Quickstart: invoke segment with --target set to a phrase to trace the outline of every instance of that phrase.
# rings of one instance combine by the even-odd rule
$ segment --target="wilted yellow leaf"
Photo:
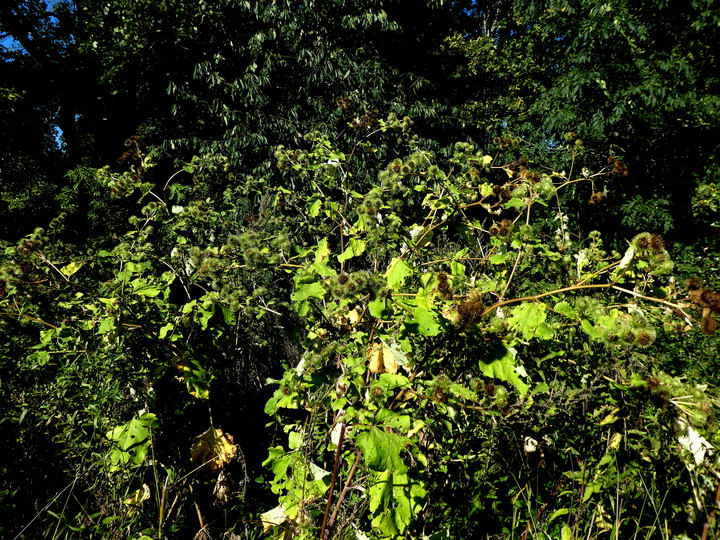
[[[388,346],[381,342],[377,342],[372,344],[368,350],[369,368],[372,373],[388,373],[393,374],[397,373],[398,365],[396,354]]]
[[[237,449],[233,441],[232,435],[224,433],[221,429],[210,428],[205,432],[194,439],[191,445],[191,461],[200,465],[204,465],[205,469],[212,473],[216,473],[222,469],[235,457]]]
[[[362,314],[361,311],[356,308],[348,313],[345,318],[347,322],[350,327],[354,327],[359,321]]]
[[[62,274],[69,278],[77,272],[85,263],[82,261],[74,261],[62,267],[60,270]]]
[[[267,533],[271,530],[273,526],[278,526],[285,522],[288,518],[284,507],[280,505],[260,515],[263,526],[263,532]]]
[[[142,504],[142,502],[150,498],[150,489],[147,484],[143,484],[143,487],[135,491],[127,498],[122,501],[128,508],[128,515],[132,514],[138,510]]]
[[[193,396],[199,399],[209,399],[209,389],[212,378],[211,373],[206,370],[196,361],[185,358],[181,358],[175,366],[179,374],[177,380],[185,383],[189,393]]]
[[[614,422],[618,419],[617,414],[619,411],[619,407],[615,407],[609,414],[602,419],[599,423],[600,426],[606,425]]]

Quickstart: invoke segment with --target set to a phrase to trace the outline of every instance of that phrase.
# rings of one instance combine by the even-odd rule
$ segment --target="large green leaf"
[[[485,376],[508,382],[514,386],[521,395],[527,394],[529,387],[520,377],[525,375],[524,369],[516,364],[516,357],[517,351],[513,348],[500,345],[493,350],[489,358],[479,361],[479,365],[480,369]]]
[[[293,301],[298,302],[312,298],[316,298],[320,299],[324,297],[325,290],[319,281],[313,281],[313,282],[300,285],[297,290],[292,293],[291,297]]]
[[[351,238],[348,243],[346,249],[337,257],[338,261],[342,263],[351,258],[362,254],[365,250],[366,245],[364,241],[356,238]]]
[[[408,276],[412,274],[412,268],[403,259],[397,258],[393,258],[389,265],[385,275],[387,279],[388,285],[391,289],[395,289],[399,287]]]
[[[400,436],[371,426],[369,429],[358,434],[356,438],[356,443],[361,450],[366,463],[369,468],[378,471],[389,471],[403,473],[408,469],[400,455],[404,451],[406,439]]]
[[[437,335],[441,332],[441,326],[439,325],[432,312],[422,307],[416,307],[413,311],[413,319],[405,321],[405,327],[411,332],[419,334],[423,336],[430,337]]]
[[[535,338],[546,340],[551,338],[554,334],[553,330],[546,324],[546,305],[538,302],[525,302],[514,308],[511,316],[508,320],[509,325],[522,335],[523,339],[528,340]]]
[[[151,413],[145,413],[141,416],[114,428],[105,435],[113,446],[108,456],[109,471],[113,472],[128,468],[133,468],[142,465],[148,453],[151,442],[152,429],[157,426],[157,417]]]

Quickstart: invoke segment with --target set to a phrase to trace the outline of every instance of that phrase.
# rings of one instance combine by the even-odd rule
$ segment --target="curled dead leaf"
[[[213,490],[213,504],[218,507],[223,507],[229,500],[232,488],[230,476],[222,469],[217,479],[216,484]]]
[[[376,342],[371,345],[367,352],[369,363],[369,368],[372,373],[386,373],[395,374],[398,370],[398,366],[397,355],[388,346],[381,342]]]
[[[232,435],[224,433],[221,429],[210,428],[205,432],[194,439],[191,445],[191,461],[202,466],[211,473],[216,473],[223,469],[235,456],[237,449],[233,441]]]
[[[280,505],[260,515],[263,526],[263,532],[268,533],[275,526],[283,524],[288,518],[285,509],[282,505]]]
[[[136,490],[127,498],[123,500],[124,505],[128,507],[127,512],[129,516],[133,514],[138,511],[141,507],[143,502],[149,499],[151,494],[149,486],[147,484],[143,484],[142,488]]]

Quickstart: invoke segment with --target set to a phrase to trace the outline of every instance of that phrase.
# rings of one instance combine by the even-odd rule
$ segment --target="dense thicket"
[[[715,534],[716,468],[709,448],[719,443],[717,362],[719,165],[718,12],[713,1],[426,1],[370,0],[325,2],[10,0],[0,5],[0,212],[0,403],[4,459],[0,461],[0,531],[7,536],[142,538],[269,534],[343,538],[392,537],[678,537]]]

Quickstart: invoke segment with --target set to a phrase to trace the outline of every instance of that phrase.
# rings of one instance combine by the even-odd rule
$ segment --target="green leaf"
[[[307,208],[308,215],[313,218],[317,217],[320,211],[321,206],[322,202],[319,198],[310,198]]]
[[[596,339],[600,334],[589,320],[585,319],[581,319],[581,328],[590,338]]]
[[[320,263],[326,260],[330,253],[330,249],[328,246],[328,237],[324,237],[318,244],[315,253],[315,263]]]
[[[392,307],[386,298],[378,298],[368,303],[368,309],[371,315],[376,318],[381,319],[385,319],[393,316],[394,311]]]
[[[507,252],[503,253],[497,253],[491,256],[490,256],[489,260],[491,264],[502,264],[513,258],[516,254],[513,252]]]
[[[402,433],[407,433],[410,429],[412,424],[410,416],[396,413],[387,409],[381,409],[376,416],[376,420],[378,424],[400,431]]]
[[[366,247],[365,242],[356,238],[350,238],[348,245],[343,253],[337,257],[338,261],[342,263],[351,258],[359,255],[364,252]]]
[[[314,282],[304,284],[291,294],[292,301],[298,302],[312,298],[316,298],[320,299],[324,297],[325,291],[321,283],[317,281],[312,281]]]
[[[526,202],[520,198],[512,198],[502,205],[506,209],[511,209],[522,210],[526,207]]]
[[[380,509],[388,508],[392,500],[393,486],[393,475],[392,471],[386,470],[380,473],[374,480],[371,485],[369,491],[369,496],[370,500],[369,505],[370,512],[376,513]]]
[[[209,399],[209,392],[211,383],[214,378],[214,374],[203,366],[200,362],[194,359],[184,358],[176,364],[176,368],[179,372],[179,379],[185,383],[188,391],[193,397],[200,399]]]
[[[209,320],[213,317],[215,309],[215,305],[211,305],[209,309],[203,307],[198,309],[196,313],[197,319],[202,329],[206,330],[208,326]]]
[[[399,258],[393,258],[391,261],[385,274],[389,288],[394,289],[398,288],[408,276],[412,274],[412,268],[403,260]]]
[[[535,338],[546,340],[552,338],[554,334],[553,330],[545,323],[547,306],[545,304],[536,302],[526,302],[513,309],[512,314],[508,321],[511,327],[522,334],[523,339],[528,340]]]
[[[26,357],[26,362],[31,363],[32,368],[42,367],[50,362],[50,353],[47,351],[37,351],[30,354]]]
[[[107,333],[111,331],[115,328],[115,318],[111,317],[108,317],[103,319],[100,323],[98,327],[98,334],[103,334]]]
[[[151,432],[157,425],[157,417],[151,413],[145,413],[139,417],[112,429],[106,435],[114,447],[108,456],[109,470],[115,472],[127,467],[137,467],[143,464],[148,452],[151,441]]]
[[[407,466],[399,455],[404,451],[406,439],[398,435],[384,431],[374,427],[370,427],[367,431],[364,431],[357,435],[356,439],[356,443],[362,452],[366,463],[369,468],[376,471],[384,471],[403,472],[407,471]]]
[[[167,336],[168,332],[172,331],[174,329],[174,325],[171,323],[169,323],[160,328],[159,333],[159,339],[163,339]]]
[[[62,267],[60,270],[65,277],[70,277],[78,271],[85,263],[82,260],[77,262],[72,262]]]
[[[563,515],[567,515],[569,513],[569,509],[567,508],[561,508],[550,515],[548,519],[548,523],[552,522],[554,519]]]
[[[466,266],[459,262],[455,261],[451,261],[450,266],[451,271],[453,278],[453,283],[462,281],[465,275],[466,270]]]
[[[437,322],[432,312],[422,307],[416,307],[413,311],[414,319],[405,321],[405,328],[410,332],[419,334],[423,336],[430,337],[437,335],[441,332],[441,327]]]
[[[134,279],[131,283],[134,293],[142,296],[149,297],[155,297],[160,294],[161,290],[160,288],[154,285],[150,285],[144,281],[139,279]]]
[[[520,374],[524,374],[524,369],[516,365],[515,359],[517,352],[514,348],[501,346],[495,348],[488,362],[481,360],[479,362],[480,369],[485,376],[493,378],[510,383],[516,388],[520,395],[524,395],[528,392],[529,387],[525,382],[520,379]]]
[[[476,393],[460,384],[456,383],[451,383],[448,388],[449,392],[457,397],[467,400],[472,401],[476,401],[478,398]]]
[[[324,277],[331,277],[337,275],[337,271],[329,266],[326,262],[317,262],[310,265],[310,269],[314,270],[318,274]]]
[[[220,305],[222,311],[224,320],[227,325],[233,326],[236,324],[237,320],[235,312],[227,306],[223,304]]]
[[[414,518],[422,509],[427,493],[423,483],[410,478],[407,474],[387,471],[372,476],[370,483],[369,495],[370,499],[369,509],[375,516],[371,526],[379,528],[385,538],[392,538],[406,531],[412,523]]]
[[[569,318],[573,319],[577,319],[577,313],[571,304],[565,301],[559,301],[554,307],[555,312]]]

